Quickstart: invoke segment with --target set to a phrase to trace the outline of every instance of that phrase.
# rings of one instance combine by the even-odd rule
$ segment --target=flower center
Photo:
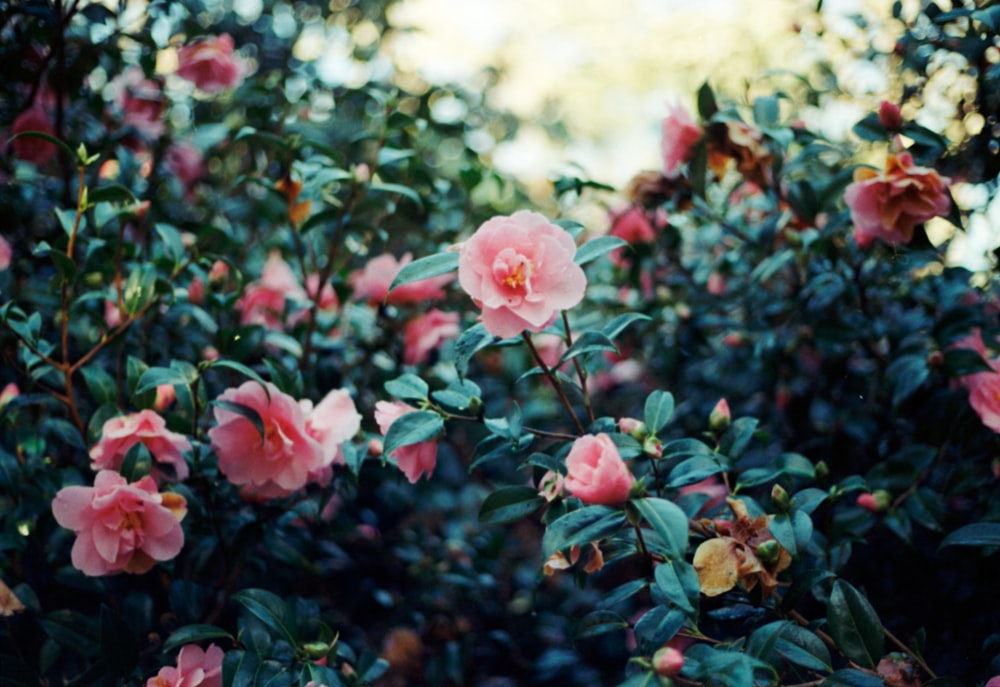
[[[141,519],[138,512],[132,511],[122,511],[122,519],[119,528],[122,530],[129,531],[141,527]]]
[[[530,262],[525,261],[517,263],[509,274],[501,281],[510,288],[516,288],[524,285],[529,277],[532,266]]]

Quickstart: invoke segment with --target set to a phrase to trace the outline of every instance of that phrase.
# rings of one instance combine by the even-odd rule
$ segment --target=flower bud
[[[771,496],[771,500],[776,510],[782,513],[787,513],[791,507],[791,500],[787,491],[779,484],[775,484],[772,488]]]
[[[709,418],[709,427],[712,432],[721,433],[728,429],[731,423],[731,414],[727,400],[723,397],[715,406],[711,412]]]
[[[815,475],[817,480],[822,480],[829,476],[829,468],[825,461],[818,461],[815,466]]]
[[[653,667],[657,674],[664,677],[672,677],[679,674],[684,664],[684,658],[682,653],[678,649],[668,646],[664,646],[655,652],[652,661]]]
[[[619,419],[618,425],[621,432],[627,434],[633,438],[642,441],[649,433],[647,425],[642,421],[635,418],[626,417]]]
[[[902,126],[902,118],[899,107],[895,104],[885,100],[880,103],[878,113],[878,117],[881,124],[889,131],[898,131]]]
[[[780,556],[781,550],[780,544],[774,538],[761,543],[757,548],[756,553],[759,560],[766,566],[771,565],[777,562]]]
[[[877,514],[887,511],[891,504],[891,495],[886,490],[876,490],[876,492],[860,494],[857,498],[856,502],[858,506],[873,513]]]
[[[307,657],[311,660],[315,660],[325,657],[331,647],[327,643],[318,641],[305,644],[302,648]]]
[[[655,458],[661,458],[663,454],[663,445],[661,440],[655,436],[649,435],[643,442],[643,452]]]
[[[936,350],[927,355],[926,362],[927,366],[933,368],[942,366],[944,363],[944,355],[941,350]]]

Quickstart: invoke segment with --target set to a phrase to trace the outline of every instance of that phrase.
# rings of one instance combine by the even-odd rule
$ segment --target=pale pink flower
[[[992,369],[991,371],[982,371],[960,377],[960,383],[969,390],[969,404],[980,418],[984,425],[995,432],[1000,433],[1000,358],[993,356],[987,348],[978,329],[967,337],[955,343],[952,347],[970,349],[978,353]]]
[[[355,404],[347,389],[336,389],[331,391],[314,407],[311,401],[305,400],[299,402],[304,414],[307,434],[320,444],[322,449],[324,466],[344,463],[341,446],[360,431],[362,417],[358,412]]]
[[[242,60],[234,53],[234,41],[228,33],[213,37],[202,37],[182,47],[178,54],[178,76],[195,84],[197,88],[206,93],[215,93],[234,88],[242,83],[246,72],[246,67]]]
[[[0,271],[7,270],[11,264],[13,253],[12,247],[8,241],[2,236],[0,236]]]
[[[576,244],[569,233],[540,214],[529,211],[520,211],[508,216],[497,216],[484,223],[460,248],[458,277],[462,287],[482,310],[482,322],[488,332],[502,338],[517,336],[525,330],[539,332],[553,322],[560,311],[577,305],[583,298],[587,281],[583,270],[575,264]]]
[[[352,299],[364,301],[372,305],[379,305],[385,302],[392,305],[411,304],[419,304],[444,298],[446,294],[443,288],[454,280],[454,275],[448,274],[408,283],[396,288],[390,294],[389,287],[401,269],[412,261],[412,254],[406,253],[398,261],[392,254],[383,254],[368,261],[363,270],[356,270],[349,276],[349,282],[353,290]]]
[[[320,276],[318,273],[313,273],[306,276],[305,285],[307,294],[310,299],[315,299],[318,291],[318,307],[321,312],[336,312],[340,306],[339,300],[333,287],[329,281],[323,284],[321,289],[319,284]]]
[[[10,382],[0,392],[0,410],[11,401],[20,395],[20,390],[16,383]]]
[[[436,465],[437,449],[437,442],[432,440],[397,448],[389,455],[396,460],[397,465],[407,478],[410,483],[416,483],[424,472],[430,477]],[[374,416],[380,431],[383,435],[387,434],[392,424],[400,417],[418,409],[401,402],[394,402],[378,401],[376,405]]]
[[[108,329],[113,329],[119,326],[122,322],[122,312],[116,301],[109,299],[104,300],[103,318]]]
[[[726,280],[724,276],[717,272],[712,272],[707,279],[706,290],[709,294],[716,296],[721,296],[725,294],[726,288]]]
[[[229,273],[229,267],[227,263],[221,260],[216,260],[213,263],[208,274],[208,279],[209,283],[215,285],[225,280]]]
[[[594,435],[585,435],[575,440],[566,458],[567,476],[565,480],[565,489],[588,505],[596,504],[612,506],[620,506],[627,501],[634,478],[611,438],[605,433]]]
[[[224,653],[222,649],[213,643],[205,650],[195,644],[188,644],[182,647],[178,655],[176,667],[168,666],[162,667],[157,675],[148,679],[145,687],[222,687],[222,665],[224,657]]]
[[[256,381],[247,381],[239,387],[227,389],[218,400],[241,405],[256,411],[263,425],[264,437],[250,419],[218,405],[213,410],[216,423],[208,432],[212,447],[218,457],[220,470],[234,485],[246,485],[263,499],[286,496],[305,487],[311,475],[327,465],[323,445],[309,434],[303,409],[297,401],[268,382],[265,388]]]
[[[854,182],[845,189],[844,198],[854,224],[854,238],[859,247],[866,248],[877,238],[890,245],[908,243],[912,238],[916,226],[934,217],[947,215],[952,205],[946,186],[951,180],[939,176],[935,170],[915,165],[909,152],[898,156],[888,155],[885,170],[881,172],[861,166],[854,172]]]
[[[436,309],[432,310],[409,321],[404,329],[404,365],[419,365],[427,361],[432,351],[439,348],[444,341],[457,337],[460,332],[459,322],[460,318],[459,314],[446,312]]]
[[[10,143],[10,148],[14,156],[41,167],[50,161],[57,153],[57,147],[53,144],[38,138],[26,136],[17,139]],[[28,131],[37,131],[54,137],[56,133],[52,119],[47,110],[41,104],[37,103],[24,111],[14,120],[11,131],[14,136]]]
[[[96,475],[93,487],[73,486],[60,489],[52,503],[53,516],[61,526],[74,531],[77,537],[70,553],[73,566],[88,576],[102,576],[121,572],[146,573],[158,561],[172,560],[183,549],[184,535],[179,523],[186,513],[186,500],[176,493],[158,493],[154,480],[148,476],[130,484],[118,472],[103,470]]]
[[[189,191],[197,181],[206,175],[207,171],[201,151],[192,144],[185,142],[178,142],[168,147],[165,153],[165,162],[170,173],[179,180],[185,189]]]
[[[646,212],[639,205],[632,205],[622,211],[611,214],[612,226],[609,235],[620,238],[631,244],[642,243],[653,243],[656,238],[656,233]]]
[[[985,683],[984,687],[1000,687],[1000,674],[992,677]]]
[[[177,397],[175,387],[170,384],[165,384],[156,386],[154,405],[154,409],[159,413],[163,412],[176,401]]]
[[[260,325],[273,330],[283,329],[286,299],[304,299],[306,294],[287,262],[282,257],[278,250],[271,252],[262,272],[261,278],[247,285],[243,295],[235,304],[241,313],[241,325]]]
[[[557,334],[551,334],[543,333],[536,336],[532,337],[532,341],[543,363],[550,368],[555,368],[559,363],[567,349],[567,345],[564,337]]]
[[[114,101],[121,113],[122,121],[125,125],[133,128],[146,138],[152,140],[158,139],[163,134],[165,127],[164,111],[166,103],[159,84],[145,77],[143,70],[137,66],[133,66],[114,78],[109,85],[113,93]]]
[[[691,159],[695,148],[703,136],[703,130],[680,104],[670,106],[669,115],[663,120],[661,138],[661,149],[663,161],[663,174],[669,178],[675,178],[680,172],[682,165]]]
[[[147,448],[154,461],[152,476],[160,483],[167,477],[158,468],[158,464],[172,465],[177,479],[182,480],[188,476],[188,468],[183,453],[192,449],[190,442],[181,434],[168,430],[164,419],[153,410],[147,409],[138,412],[111,418],[104,423],[100,440],[90,449],[91,467],[95,470],[119,470],[128,452],[134,445],[141,443]]]

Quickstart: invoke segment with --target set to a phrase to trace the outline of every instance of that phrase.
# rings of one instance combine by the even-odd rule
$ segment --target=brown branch
[[[561,383],[553,371],[544,361],[537,349],[534,345],[528,332],[524,331],[522,336],[532,354],[533,357],[540,367],[555,389],[562,403],[572,420],[580,436],[585,435],[585,429],[579,419],[576,415]]]

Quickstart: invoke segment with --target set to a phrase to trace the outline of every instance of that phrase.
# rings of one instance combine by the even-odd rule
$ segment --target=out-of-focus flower
[[[574,306],[582,300],[587,282],[584,272],[574,261],[576,246],[571,234],[539,213],[520,211],[508,216],[497,216],[485,222],[461,247],[458,275],[462,287],[482,310],[482,322],[488,332],[502,338],[517,336],[525,330],[538,332],[552,323],[560,311]]]
[[[16,383],[10,382],[0,392],[0,410],[12,400],[20,395],[20,390]]]
[[[653,243],[656,238],[656,233],[650,220],[643,208],[637,205],[632,205],[622,211],[611,214],[611,220],[612,226],[608,234],[622,239],[631,244],[642,243]]]
[[[616,446],[608,435],[603,433],[595,435],[585,435],[575,440],[566,458],[567,476],[565,482],[566,490],[587,504],[598,504],[612,506],[620,506],[628,500],[630,490],[634,481],[634,477],[622,459]]]
[[[891,505],[891,495],[882,489],[871,493],[864,493],[859,495],[856,500],[856,504],[860,507],[872,513],[877,514],[885,512]]]
[[[13,252],[12,247],[8,241],[2,236],[0,236],[0,271],[7,270],[10,266],[12,260]]]
[[[182,496],[168,492],[159,494],[154,480],[148,476],[130,484],[119,474],[111,470],[102,470],[96,476],[93,487],[73,486],[60,489],[52,503],[52,510],[57,522],[77,535],[71,553],[73,566],[88,576],[99,576],[125,572],[140,574],[149,571],[157,561],[171,560],[183,549],[184,535],[179,523],[186,513],[186,501]]]
[[[188,284],[187,293],[189,302],[198,305],[204,301],[205,289],[205,282],[198,276],[194,276]]]
[[[286,299],[304,299],[306,294],[287,262],[282,257],[279,250],[271,252],[262,272],[261,278],[247,285],[243,295],[235,304],[241,313],[241,325],[260,325],[273,330],[279,330],[283,328]]]
[[[946,186],[951,180],[942,177],[933,169],[915,165],[909,152],[898,156],[888,155],[885,170],[881,172],[863,166],[855,170],[853,183],[845,189],[844,198],[854,224],[854,238],[859,247],[866,248],[877,238],[890,245],[908,243],[912,238],[916,226],[934,217],[947,215],[952,205]]]
[[[180,142],[169,146],[165,154],[165,162],[170,173],[179,180],[187,192],[191,190],[195,183],[207,174],[203,156],[200,150],[190,143]]]
[[[899,106],[887,100],[880,101],[878,113],[878,118],[881,124],[889,131],[898,131],[902,126],[902,118]]]
[[[439,348],[444,341],[457,337],[460,332],[459,321],[460,317],[458,313],[446,312],[436,309],[432,310],[409,321],[404,329],[404,364],[409,365],[420,365],[428,360],[431,352]]]
[[[684,163],[690,160],[696,146],[700,141],[704,133],[702,127],[697,124],[687,110],[678,103],[670,107],[669,113],[662,123],[661,144],[661,149],[663,161],[663,175],[669,178],[674,178],[678,176]]]
[[[697,514],[700,514],[711,510],[723,503],[729,494],[729,491],[725,484],[719,481],[718,477],[713,475],[693,484],[687,485],[680,488],[679,492],[682,496],[689,493],[704,494],[708,497],[699,509]]]
[[[723,177],[731,160],[735,162],[737,170],[746,180],[763,187],[769,185],[773,156],[764,143],[762,135],[759,131],[740,121],[732,120],[712,125],[709,146],[708,165],[719,179]]]
[[[681,651],[671,646],[664,646],[657,650],[653,656],[652,661],[655,672],[659,675],[665,677],[672,677],[678,675],[683,667],[684,663],[684,657]]]
[[[210,644],[208,648],[204,650],[196,644],[189,644],[182,647],[178,655],[176,667],[168,666],[162,667],[157,675],[148,679],[145,687],[222,687],[222,665],[224,657],[223,649],[214,644]]]
[[[709,276],[706,283],[706,291],[710,294],[716,296],[721,296],[725,294],[726,290],[726,280],[724,276],[717,272],[712,272]]]
[[[178,76],[193,83],[197,88],[206,93],[215,93],[234,88],[241,84],[245,77],[246,69],[245,64],[234,52],[234,41],[228,33],[216,36],[202,37],[182,47],[178,53]]]
[[[133,66],[114,78],[109,85],[113,94],[114,101],[121,113],[122,121],[126,126],[133,128],[148,140],[155,140],[161,137],[165,128],[164,112],[166,103],[158,82],[146,78],[141,67]]]
[[[183,453],[191,450],[192,446],[185,436],[167,429],[165,420],[153,410],[148,409],[112,418],[103,424],[100,441],[90,449],[91,467],[95,470],[119,470],[129,450],[138,443],[144,444],[154,461],[152,475],[157,482],[163,482],[167,476],[159,470],[159,464],[172,465],[178,481],[185,479],[189,471]]]
[[[10,149],[15,157],[41,167],[48,163],[57,153],[57,148],[54,144],[39,138],[25,136],[10,142]],[[14,120],[11,131],[14,136],[29,131],[35,131],[55,137],[56,132],[52,119],[45,107],[37,102],[25,110]]]
[[[429,440],[410,445],[398,447],[389,455],[396,460],[397,465],[407,478],[410,483],[416,483],[422,475],[426,473],[429,479],[436,465],[437,449],[437,441]],[[401,402],[378,401],[376,405],[374,416],[379,429],[383,436],[387,434],[393,423],[400,417],[418,409]]]
[[[347,389],[334,389],[327,393],[325,397],[314,407],[311,401],[303,400],[299,402],[305,417],[306,432],[322,446],[324,465],[343,464],[342,445],[356,435],[360,429],[362,416],[358,412],[356,406]]]
[[[389,288],[401,269],[412,261],[412,254],[406,253],[398,261],[392,254],[383,254],[368,261],[363,270],[357,270],[350,275],[349,282],[353,290],[352,299],[363,301],[375,306],[386,302],[391,305],[418,304],[441,299],[446,295],[442,287],[454,281],[454,275],[448,274],[408,283],[389,292]]]
[[[273,498],[286,496],[306,486],[311,475],[327,465],[323,445],[309,433],[304,412],[299,402],[270,383],[265,387],[254,381],[247,381],[239,387],[227,389],[218,399],[224,403],[213,406],[216,423],[208,432],[212,447],[219,459],[219,469],[234,485],[247,485],[255,495],[261,498]],[[256,413],[263,426],[263,436],[253,420],[227,407],[231,404],[244,407]]]

